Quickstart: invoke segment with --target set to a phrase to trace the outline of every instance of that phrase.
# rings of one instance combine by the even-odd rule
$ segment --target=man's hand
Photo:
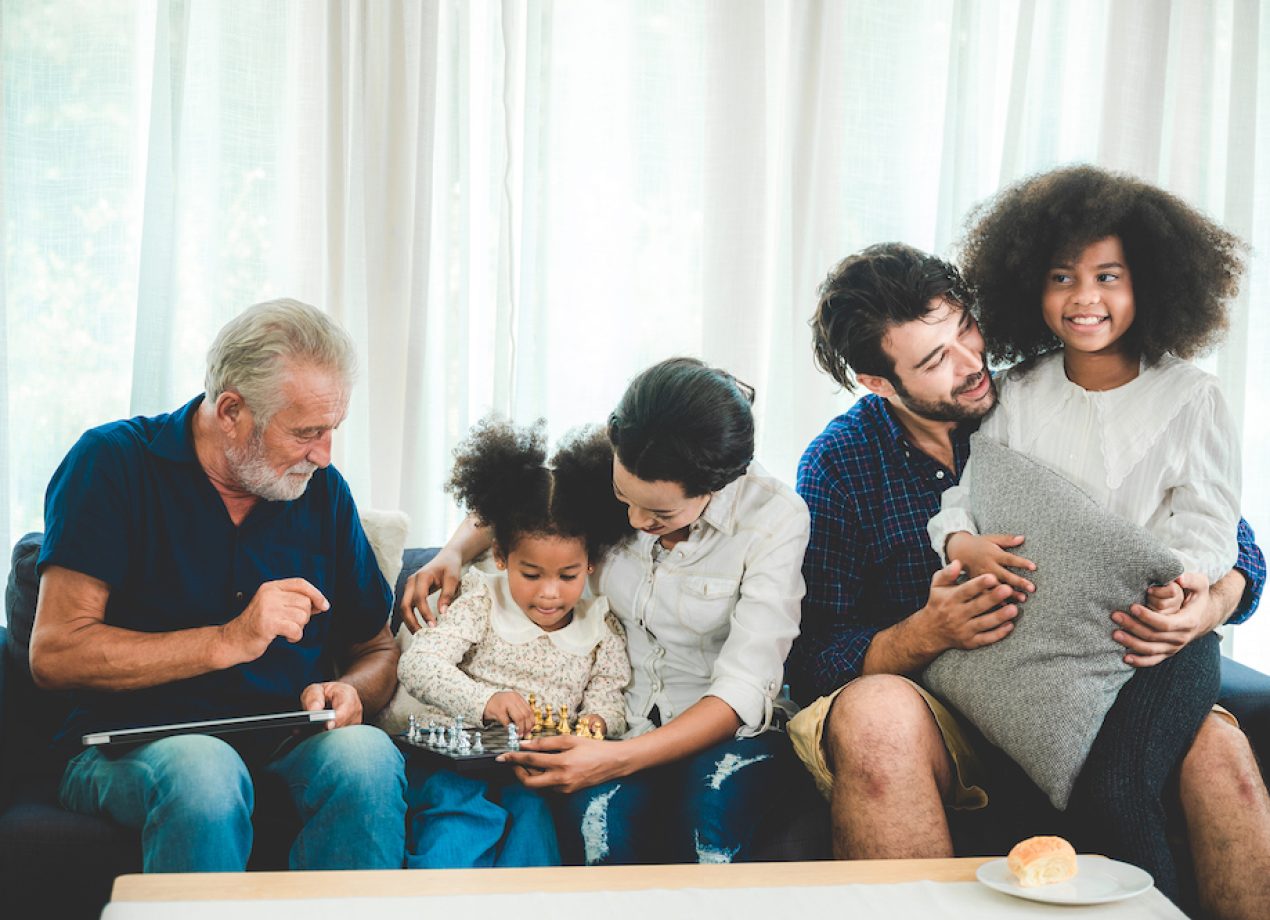
[[[1013,593],[1009,584],[1001,584],[993,574],[983,574],[958,584],[962,564],[955,560],[933,575],[927,605],[912,618],[920,619],[930,642],[932,658],[950,648],[975,649],[1000,641],[1012,631],[1019,611],[1017,605],[1006,603]]]
[[[526,787],[538,789],[551,789],[565,793],[575,792],[623,775],[621,752],[623,742],[604,742],[573,736],[549,736],[522,742],[520,752],[507,752],[498,756],[497,761],[513,764],[516,777]]]
[[[335,719],[326,725],[327,730],[350,725],[361,724],[363,717],[363,706],[361,697],[351,685],[338,681],[311,684],[302,691],[300,698],[300,705],[303,710],[312,711],[331,709],[336,713]]]
[[[329,609],[329,602],[311,583],[302,578],[290,578],[265,583],[261,585],[246,608],[239,616],[220,627],[221,637],[229,660],[221,667],[227,667],[259,659],[274,639],[280,636],[293,643],[300,641],[305,627],[313,615]]]
[[[950,562],[956,560],[962,563],[966,572],[971,576],[992,575],[1000,582],[1011,586],[1017,591],[1016,600],[1025,601],[1027,593],[1035,593],[1035,584],[1010,569],[1022,569],[1035,572],[1036,564],[1023,557],[1010,552],[1006,549],[1023,545],[1024,537],[1020,535],[998,534],[976,535],[961,530],[949,536],[945,544],[946,554]]]
[[[459,591],[462,561],[457,553],[445,547],[432,560],[412,574],[405,583],[399,609],[403,621],[413,634],[422,627],[420,617],[431,626],[435,626],[436,618],[427,602],[428,595],[439,589],[438,612],[443,615]]]
[[[1123,661],[1135,667],[1151,667],[1177,653],[1192,641],[1212,631],[1225,620],[1222,612],[1215,610],[1207,577],[1197,572],[1185,572],[1169,585],[1148,589],[1148,605],[1134,604],[1127,611],[1114,611],[1110,617],[1119,628],[1111,636],[1128,650]]]
[[[528,737],[534,722],[533,712],[525,699],[518,693],[511,691],[502,691],[492,695],[487,702],[483,714],[483,719],[487,721],[496,721],[504,725],[514,722],[521,736]]]

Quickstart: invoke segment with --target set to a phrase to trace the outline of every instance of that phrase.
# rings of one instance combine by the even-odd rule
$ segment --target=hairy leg
[[[1179,790],[1201,903],[1207,915],[1228,920],[1270,917],[1270,798],[1245,734],[1219,716],[1209,715],[1183,761],[1180,775]]]
[[[921,695],[906,680],[886,674],[857,678],[837,696],[825,724],[823,746],[834,778],[830,805],[836,859],[949,857],[954,854],[944,806],[953,781],[953,766],[935,718]]]

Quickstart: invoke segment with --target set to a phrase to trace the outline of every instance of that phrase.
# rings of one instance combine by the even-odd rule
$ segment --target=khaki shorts
[[[952,808],[963,810],[976,810],[984,807],[989,800],[983,785],[985,771],[975,750],[974,741],[979,735],[964,720],[915,682],[903,677],[923,698],[932,712],[954,766],[955,786]],[[802,710],[788,724],[787,730],[795,751],[811,774],[820,792],[828,800],[832,784],[832,775],[826,762],[823,745],[824,725],[832,705],[845,686],[818,699]]]

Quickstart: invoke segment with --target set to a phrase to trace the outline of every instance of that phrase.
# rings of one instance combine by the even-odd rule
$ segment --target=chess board
[[[410,741],[406,732],[395,735],[394,739],[409,755],[435,759],[437,764],[460,773],[472,773],[496,770],[511,770],[511,765],[496,762],[495,757],[509,750],[506,726],[496,723],[483,726],[479,731],[470,728],[469,733],[480,734],[483,748],[481,752],[450,750],[443,746],[432,746],[427,743],[427,731],[419,742]],[[529,737],[537,738],[554,736],[560,734],[554,728],[536,731]]]

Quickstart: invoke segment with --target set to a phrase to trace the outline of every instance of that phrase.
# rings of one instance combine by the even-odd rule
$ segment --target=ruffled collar
[[[1153,365],[1142,363],[1138,376],[1120,387],[1104,391],[1088,391],[1067,379],[1060,350],[1040,358],[1029,372],[1020,374],[1017,368],[1004,373],[1023,396],[1030,390],[1026,404],[1015,416],[1028,415],[1027,429],[1037,433],[1048,431],[1053,420],[1075,400],[1091,405],[1099,423],[1107,487],[1117,489],[1142,459],[1150,452],[1178,414],[1204,392],[1205,372],[1188,362],[1168,354]],[[1002,400],[1010,399],[1007,388]]]
[[[497,637],[510,644],[523,645],[545,637],[559,650],[576,655],[588,655],[605,636],[606,625],[605,620],[609,607],[606,597],[582,598],[574,608],[573,618],[567,626],[555,631],[544,630],[527,617],[511,597],[507,577],[504,572],[490,573],[471,568],[468,573],[477,575],[474,591],[487,595],[491,602],[490,624]]]

